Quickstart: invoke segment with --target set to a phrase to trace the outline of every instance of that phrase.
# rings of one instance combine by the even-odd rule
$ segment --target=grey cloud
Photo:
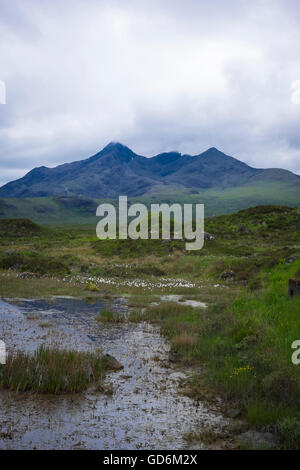
[[[300,5],[294,0],[257,0],[253,2],[241,0],[217,0],[213,2],[188,0],[140,1],[53,0],[49,2],[0,0],[0,79],[5,80],[7,88],[7,104],[0,107],[0,184],[19,176],[33,167],[43,165],[53,166],[65,162],[83,158],[95,153],[111,140],[121,141],[138,153],[150,156],[167,150],[178,150],[184,153],[198,154],[212,145],[256,167],[282,167],[300,173],[300,147],[299,132],[300,106],[291,103],[292,82],[300,78]]]

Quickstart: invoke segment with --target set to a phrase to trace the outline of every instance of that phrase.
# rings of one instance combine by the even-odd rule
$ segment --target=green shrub
[[[68,266],[62,262],[53,258],[43,256],[38,253],[32,252],[14,252],[16,253],[5,254],[0,257],[0,269],[14,269],[20,271],[27,271],[43,275],[63,275],[71,273]]]

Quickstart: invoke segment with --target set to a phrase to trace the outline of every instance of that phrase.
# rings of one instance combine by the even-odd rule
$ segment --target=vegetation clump
[[[105,357],[98,353],[84,352],[80,352],[72,350],[51,349],[41,345],[33,354],[29,354],[22,352],[18,352],[13,355],[9,355],[6,365],[0,367],[0,386],[5,389],[13,390],[19,392],[25,392],[30,391],[40,393],[44,393],[57,394],[82,392],[92,383],[102,382],[105,374],[106,366],[106,362]]]
[[[121,313],[107,310],[104,310],[99,313],[99,314],[96,318],[96,319],[98,322],[109,323],[121,323],[125,321],[125,317]]]
[[[65,275],[71,273],[67,265],[57,259],[50,257],[45,256],[37,252],[23,252],[17,251],[10,253],[10,252],[3,254],[0,258],[0,269],[10,270],[25,271],[36,273],[42,275]]]

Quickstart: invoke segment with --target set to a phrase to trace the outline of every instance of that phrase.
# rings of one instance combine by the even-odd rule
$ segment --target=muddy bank
[[[110,326],[100,324],[94,320],[100,309],[107,307],[126,314],[126,305],[119,300],[89,304],[84,301],[70,298],[53,298],[50,302],[39,300],[0,301],[0,338],[6,342],[8,353],[17,349],[31,351],[43,343],[86,350],[101,349],[117,358],[124,366],[123,370],[109,374],[105,381],[112,384],[115,393],[110,397],[91,390],[80,395],[56,396],[20,395],[4,391],[0,392],[1,401],[0,420],[0,449],[7,449],[162,449],[178,449],[191,448],[183,438],[184,433],[196,432],[201,427],[221,427],[227,423],[217,409],[210,408],[178,393],[179,384],[186,379],[192,371],[177,371],[168,362],[169,345],[159,334],[159,329],[145,324],[134,324],[122,323]],[[196,443],[192,448],[201,448],[202,444]]]

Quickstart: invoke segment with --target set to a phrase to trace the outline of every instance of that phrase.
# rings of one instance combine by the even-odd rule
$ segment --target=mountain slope
[[[286,170],[275,169],[263,170],[253,168],[240,161],[221,152],[214,147],[197,156],[184,155],[176,152],[163,153],[151,158],[147,158],[136,154],[127,147],[117,143],[110,143],[102,151],[87,159],[61,165],[54,168],[40,167],[32,170],[22,178],[7,184],[0,188],[0,198],[24,198],[58,196],[82,196],[90,198],[114,198],[123,194],[131,197],[180,190],[188,190],[199,191],[212,188],[224,189],[251,184],[260,184],[270,180],[300,186],[300,177]]]

